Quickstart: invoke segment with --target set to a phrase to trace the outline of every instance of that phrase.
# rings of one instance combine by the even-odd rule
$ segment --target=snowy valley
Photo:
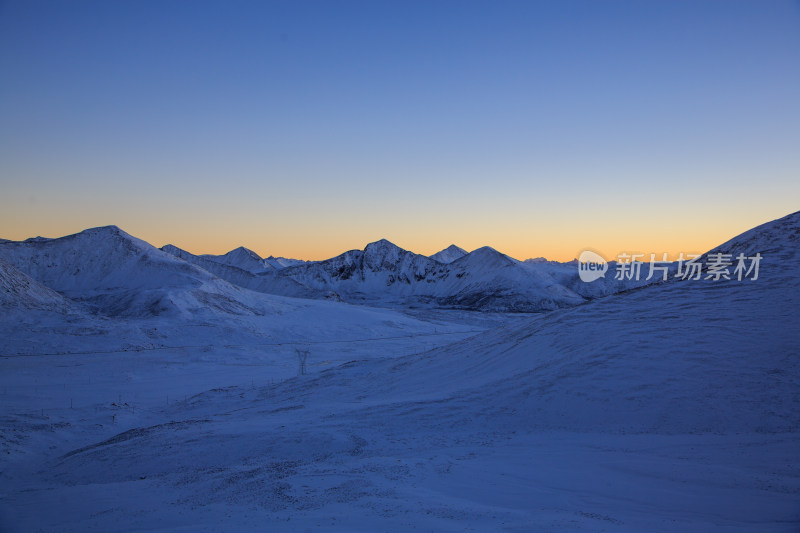
[[[486,246],[470,252],[452,246],[428,258],[381,240],[322,262],[260,256],[242,247],[220,256],[192,254],[172,245],[157,248],[111,225],[60,238],[0,242],[0,407],[0,530],[5,531],[561,531],[797,531],[800,519],[800,211],[748,231],[709,252],[763,256],[758,280],[685,280],[673,276],[667,282],[618,281],[610,274],[590,284],[579,280],[576,263],[516,260]]]

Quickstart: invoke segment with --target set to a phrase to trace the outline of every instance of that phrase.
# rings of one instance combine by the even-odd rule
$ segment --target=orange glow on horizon
[[[308,260],[324,260],[354,249],[362,250],[368,243],[384,238],[409,251],[428,256],[454,244],[469,252],[483,246],[490,246],[500,252],[520,260],[543,257],[549,260],[570,261],[586,249],[594,250],[608,260],[614,260],[620,252],[645,254],[644,261],[654,252],[659,259],[665,251],[672,260],[682,252],[688,254],[703,253],[751,228],[784,215],[752,221],[739,221],[734,225],[726,223],[698,225],[696,220],[684,223],[621,225],[611,220],[590,225],[569,221],[557,227],[551,224],[546,232],[535,230],[535,222],[529,225],[515,224],[513,231],[484,227],[443,227],[427,229],[423,224],[386,224],[385,230],[359,225],[334,225],[314,227],[311,222],[290,231],[285,227],[270,231],[258,224],[217,223],[211,220],[189,224],[184,222],[132,219],[117,221],[116,225],[128,233],[157,247],[172,244],[194,254],[223,254],[240,246],[251,249],[262,257],[279,256]],[[49,220],[38,220],[27,226],[3,224],[0,237],[15,240],[38,236],[59,237],[79,232],[86,228],[107,225],[108,221],[77,220],[68,225],[59,222],[56,214]]]

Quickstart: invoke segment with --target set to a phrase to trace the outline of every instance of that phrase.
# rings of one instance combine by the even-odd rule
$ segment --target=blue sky
[[[320,259],[383,237],[419,253],[431,253],[453,242],[468,249],[488,244],[517,257],[542,256],[568,260],[586,246],[614,255],[621,251],[661,252],[702,251],[752,226],[800,209],[800,5],[796,2],[576,2],[70,2],[0,1],[0,237],[59,236],[97,225],[114,224],[157,245],[170,242],[194,252],[222,252],[242,244],[258,252]]]

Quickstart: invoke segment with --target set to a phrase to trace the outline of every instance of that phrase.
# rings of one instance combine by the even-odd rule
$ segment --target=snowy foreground
[[[59,295],[75,288],[47,289],[63,277],[32,279],[8,266],[1,280],[10,287],[0,325],[0,407],[0,530],[5,531],[656,531],[799,531],[800,517],[800,214],[795,214],[737,237],[721,249],[765,256],[757,281],[670,281],[535,315],[503,315],[454,310],[373,309],[334,301],[300,299],[238,291],[197,274],[208,294],[234,295],[254,313],[193,312],[199,293],[169,292],[176,313],[111,318],[86,313]],[[308,351],[307,373],[300,376],[297,349]]]

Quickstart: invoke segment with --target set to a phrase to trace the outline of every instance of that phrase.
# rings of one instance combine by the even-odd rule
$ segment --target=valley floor
[[[450,390],[454,384],[414,377],[413,365],[423,356],[434,361],[471,345],[470,336],[498,326],[535,328],[547,319],[428,310],[412,313],[415,326],[381,318],[359,334],[355,329],[324,339],[298,329],[284,329],[257,343],[250,338],[221,342],[217,325],[168,335],[158,345],[121,348],[105,353],[78,350],[80,338],[62,354],[0,357],[0,407],[3,413],[0,440],[0,523],[2,531],[409,531],[796,531],[800,525],[799,433],[674,433],[606,431],[576,432],[527,424],[529,415],[505,402],[499,415],[489,396],[476,399],[471,391]],[[297,346],[310,350],[307,375],[298,375]],[[17,333],[16,346],[23,346],[24,335]]]

